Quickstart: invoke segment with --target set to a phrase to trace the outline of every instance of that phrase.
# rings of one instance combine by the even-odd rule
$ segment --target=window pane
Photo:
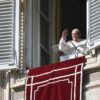
[[[49,0],[40,0],[40,9],[48,18],[49,6]]]
[[[49,64],[50,62],[50,58],[48,54],[41,48],[41,65]]]
[[[42,16],[41,14],[40,19],[40,33],[41,31],[40,35],[41,33],[40,37],[41,35],[40,41],[43,46],[47,49],[49,49],[49,24]]]

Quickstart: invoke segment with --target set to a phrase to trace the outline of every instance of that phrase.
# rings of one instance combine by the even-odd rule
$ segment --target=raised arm
[[[59,42],[59,44],[65,43],[68,35],[68,30],[66,29],[65,28],[62,32],[62,36]]]
[[[67,37],[69,34],[67,29],[65,29],[62,31],[62,35],[61,38],[59,42],[59,47],[58,45],[59,50],[65,54],[69,54],[67,53],[69,52],[71,47],[70,48],[70,43],[68,43],[66,42],[67,38]]]

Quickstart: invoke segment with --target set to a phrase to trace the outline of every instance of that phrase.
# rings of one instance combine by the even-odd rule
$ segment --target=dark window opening
[[[86,1],[84,0],[72,0],[74,1],[70,0],[61,0],[61,25],[62,31],[64,28],[68,28],[70,33],[71,33],[72,29],[77,28],[79,29],[82,35],[81,36],[84,40],[86,37]],[[70,41],[71,37],[70,34],[68,38]]]

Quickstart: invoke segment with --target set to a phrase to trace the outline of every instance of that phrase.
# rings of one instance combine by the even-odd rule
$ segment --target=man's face
[[[80,38],[79,34],[75,31],[73,32],[72,33],[72,40],[78,42],[78,41]]]

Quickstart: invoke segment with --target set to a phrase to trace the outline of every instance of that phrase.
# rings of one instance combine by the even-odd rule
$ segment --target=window
[[[53,37],[52,38],[52,34],[54,34],[54,29],[55,24],[54,20],[55,16],[54,12],[55,8],[54,10],[54,4],[55,0],[26,0],[26,25],[25,34],[26,32],[25,41],[25,62],[27,67],[36,67],[41,65],[48,64],[51,62],[52,55],[51,51],[52,47],[52,44],[54,44],[54,40],[55,36],[53,35]],[[53,22],[52,20],[53,18]]]
[[[81,36],[85,39],[86,37],[87,41],[87,44],[90,49],[95,48],[99,46],[100,46],[100,0],[75,0],[72,2],[69,0],[61,0],[61,27],[62,29],[67,28],[69,29],[69,32],[71,32],[73,28],[77,28],[80,29],[80,30],[82,34]],[[68,40],[72,39],[71,38],[71,37],[69,34]]]
[[[8,69],[22,67],[22,68],[27,66],[28,67],[41,65],[50,63],[52,54],[51,52],[52,46],[55,36],[54,38],[54,34],[52,38],[52,33],[54,33],[54,27],[55,25],[52,26],[52,21],[54,25],[55,24],[54,21],[54,0],[31,0],[0,0],[0,63],[1,69]],[[4,66],[6,67],[1,67]],[[53,22],[52,20],[53,18]]]
[[[74,1],[68,0],[61,0],[61,29],[68,28],[69,32],[70,33],[71,33],[71,32],[74,28],[78,28],[79,29],[81,33],[81,37],[84,39],[86,39],[86,0],[72,0]],[[69,33],[68,39],[69,40],[73,39],[71,38],[71,34],[70,35]]]
[[[49,17],[50,19],[49,15],[50,17],[49,13],[50,15],[50,7],[49,9],[50,4],[49,1],[51,0],[41,0],[43,1],[40,0],[40,49],[41,47],[40,52],[40,57],[41,55],[40,59],[40,63],[41,65],[50,63],[50,57],[49,53],[50,43],[50,31],[49,33],[50,26],[50,22],[49,24],[50,20]]]

